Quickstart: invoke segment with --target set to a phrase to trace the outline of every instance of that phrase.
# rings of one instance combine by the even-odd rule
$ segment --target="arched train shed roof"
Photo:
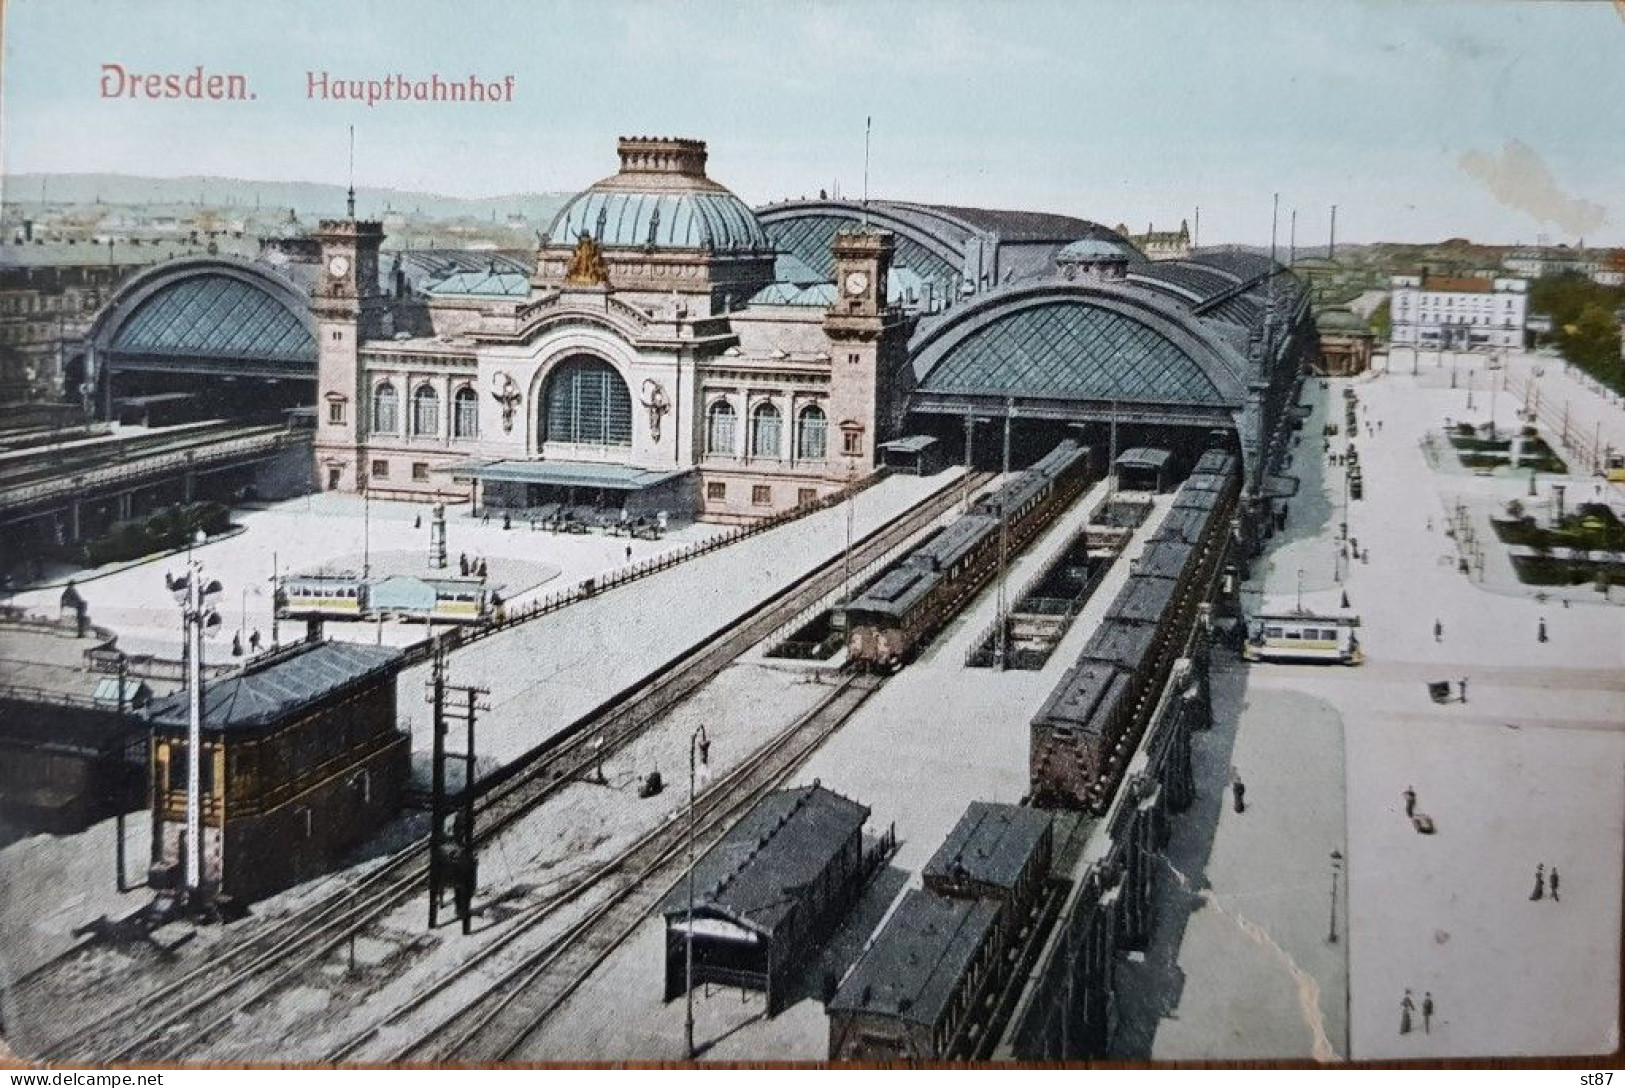
[[[316,369],[315,323],[308,292],[286,275],[262,263],[232,257],[185,257],[150,267],[126,282],[97,316],[89,338],[98,357],[108,369],[157,370],[184,373],[235,374],[264,377],[314,377]]]

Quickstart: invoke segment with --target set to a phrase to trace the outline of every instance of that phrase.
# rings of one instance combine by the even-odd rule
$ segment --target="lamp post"
[[[188,698],[186,829],[183,875],[187,906],[195,908],[204,902],[202,887],[202,822],[201,803],[202,781],[201,738],[203,710],[202,669],[203,636],[218,629],[223,621],[213,605],[223,591],[219,581],[204,582],[201,562],[189,559],[186,574],[180,577],[166,576],[167,585],[181,607],[186,661],[186,683]]]
[[[1336,943],[1338,940],[1336,907],[1337,903],[1337,890],[1339,875],[1342,870],[1343,862],[1343,855],[1335,849],[1330,853],[1331,869],[1331,903],[1328,936],[1328,943]]]
[[[1304,572],[1302,568],[1298,568],[1296,574],[1296,610],[1299,614],[1303,614],[1302,598],[1303,578]]]
[[[687,906],[685,930],[685,1055],[690,1061],[695,1058],[693,985],[694,981],[694,948],[693,925],[694,920],[695,808],[697,765],[708,765],[709,739],[703,724],[691,734],[690,741],[686,884]]]

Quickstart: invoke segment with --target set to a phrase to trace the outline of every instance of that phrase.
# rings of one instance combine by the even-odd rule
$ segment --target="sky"
[[[1272,193],[1280,192],[1282,245],[1295,208],[1299,246],[1324,244],[1333,203],[1341,241],[1418,241],[1460,236],[1488,242],[1625,242],[1625,3],[1518,0],[981,0],[665,0],[658,2],[511,0],[11,0],[5,6],[0,172],[99,172],[344,183],[348,125],[356,125],[355,183],[466,196],[579,189],[614,171],[616,136],[681,135],[709,141],[711,175],[753,204],[839,187],[845,197],[863,191],[865,118],[873,118],[868,193],[879,198],[1056,211],[1140,230],[1201,216],[1201,242],[1268,242]],[[513,103],[349,103],[308,99],[311,72],[341,79],[515,77]],[[242,73],[254,101],[109,100],[100,93],[105,63],[140,73]]]

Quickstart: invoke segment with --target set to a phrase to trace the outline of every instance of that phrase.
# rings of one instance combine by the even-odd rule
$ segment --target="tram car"
[[[486,622],[495,607],[495,595],[485,580],[469,577],[443,577],[400,575],[366,579],[354,574],[317,574],[286,576],[279,581],[278,615],[287,619],[373,620],[381,616],[412,621],[464,624]]]
[[[1154,710],[1168,676],[1183,647],[1199,606],[1210,594],[1228,544],[1229,522],[1240,488],[1235,458],[1210,450],[1176,495],[1173,508],[1131,567],[1130,575],[1107,611],[1106,617],[1031,723],[1030,771],[1032,795],[1037,805],[1104,812]]]
[[[282,618],[360,619],[367,613],[368,585],[360,576],[349,574],[306,574],[282,577],[278,583],[277,610]]]
[[[1068,439],[991,495],[984,496],[965,514],[895,564],[844,607],[849,663],[873,671],[897,669],[951,618],[996,573],[999,558],[1001,505],[1004,511],[1007,553],[1014,556],[1076,498],[1090,480],[1091,450]]]
[[[1355,631],[1360,625],[1359,616],[1329,616],[1298,612],[1255,615],[1249,622],[1247,639],[1243,646],[1243,656],[1246,661],[1319,662],[1356,666],[1363,662],[1364,654]]]

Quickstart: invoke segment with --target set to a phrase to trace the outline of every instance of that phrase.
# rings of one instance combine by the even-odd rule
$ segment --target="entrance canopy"
[[[583,462],[505,460],[485,463],[471,462],[454,466],[447,470],[457,480],[477,480],[483,483],[516,483],[626,491],[641,491],[687,474],[687,469],[652,470],[623,465]]]

